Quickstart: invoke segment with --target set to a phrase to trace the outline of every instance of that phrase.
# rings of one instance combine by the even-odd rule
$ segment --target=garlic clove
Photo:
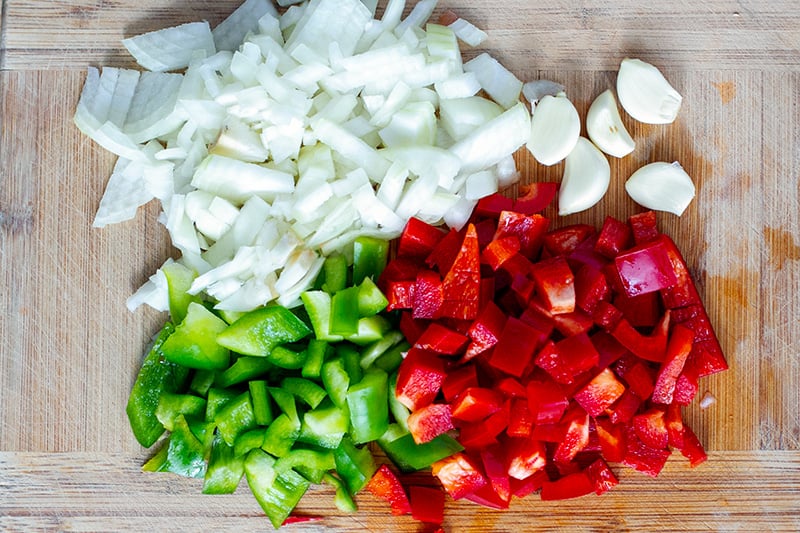
[[[616,100],[611,90],[606,90],[595,99],[588,110],[586,118],[586,127],[589,138],[602,151],[609,155],[620,158],[632,152],[635,147],[635,143],[628,132],[623,123],[618,109]]]
[[[660,71],[654,66],[641,60],[626,58],[621,63],[617,79],[617,94],[621,105],[630,116],[641,122],[649,124],[667,124],[674,122],[681,105],[682,97],[669,83]]]
[[[690,177],[678,162],[671,163],[661,162],[655,162],[644,166],[632,174],[625,184],[626,190],[632,199],[641,205],[649,209],[669,212],[679,216],[684,212],[695,195],[695,187]]]
[[[566,158],[564,173],[558,195],[558,209],[561,216],[576,213],[587,209],[599,202],[607,191],[610,183],[610,165],[604,154],[590,141],[584,137],[579,137],[575,147]]]
[[[574,104],[561,92],[558,96],[544,95],[534,109],[531,124],[531,133],[527,147],[537,161],[546,166],[554,165],[564,159],[574,148],[580,134],[580,119]]]

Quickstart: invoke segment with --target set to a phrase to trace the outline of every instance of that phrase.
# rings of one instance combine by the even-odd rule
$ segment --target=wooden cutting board
[[[638,57],[658,65],[685,98],[678,121],[666,127],[628,124],[638,143],[634,155],[611,164],[614,174],[609,195],[593,211],[555,221],[601,223],[606,214],[624,218],[638,210],[624,194],[623,182],[641,163],[679,160],[697,183],[698,197],[683,216],[662,215],[660,225],[684,250],[732,369],[702,381],[701,392],[717,399],[707,410],[692,404],[685,415],[711,453],[708,462],[693,470],[677,455],[657,480],[619,467],[621,485],[607,495],[551,504],[527,497],[505,512],[487,510],[465,502],[448,504],[445,527],[449,531],[608,531],[800,530],[800,255],[798,217],[800,162],[800,5],[795,0],[617,1],[441,0],[437,13],[450,7],[490,33],[485,47],[523,80],[545,78],[563,82],[582,116],[594,96],[614,84],[616,67],[624,56]],[[201,496],[199,482],[138,472],[148,453],[136,444],[123,410],[144,346],[164,318],[143,309],[129,314],[123,302],[172,253],[154,204],[142,209],[135,220],[97,231],[90,226],[114,158],[80,134],[70,121],[88,65],[134,67],[119,39],[173,24],[205,19],[214,25],[235,8],[237,1],[152,0],[110,1],[4,0],[0,52],[0,356],[0,530],[266,530],[269,526],[247,489],[232,496]],[[389,518],[385,506],[366,495],[359,496],[360,513],[348,516],[334,510],[331,491],[315,487],[303,501],[299,510],[328,518],[296,530],[415,531],[422,529],[409,518]],[[546,169],[520,157],[525,180],[559,179],[562,166]]]

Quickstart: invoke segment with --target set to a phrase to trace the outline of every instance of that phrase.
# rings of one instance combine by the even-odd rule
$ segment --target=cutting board
[[[624,194],[624,181],[639,165],[656,160],[679,161],[697,183],[697,197],[683,216],[661,215],[660,225],[683,249],[732,369],[701,381],[700,395],[716,400],[703,410],[696,401],[684,414],[709,451],[709,461],[693,470],[677,453],[657,480],[616,466],[622,484],[606,495],[546,504],[533,497],[514,502],[509,511],[491,511],[466,502],[447,503],[446,531],[800,530],[800,258],[798,210],[800,165],[800,5],[795,1],[764,0],[647,2],[643,0],[529,1],[442,0],[436,10],[452,9],[489,32],[485,47],[523,80],[546,78],[563,83],[582,116],[594,96],[613,85],[620,60],[629,55],[657,64],[685,98],[678,120],[669,126],[644,126],[625,120],[638,144],[632,156],[613,162],[610,193],[594,210],[553,221],[558,226],[581,221],[599,225],[607,214],[623,218],[641,210]],[[134,220],[100,230],[90,226],[114,158],[80,134],[70,121],[88,66],[134,67],[120,43],[121,38],[178,23],[205,19],[215,25],[236,7],[237,1],[141,0],[66,1],[4,0],[0,52],[0,382],[0,530],[264,530],[270,527],[245,487],[232,496],[201,496],[201,483],[168,475],[140,474],[139,467],[149,453],[137,445],[127,425],[124,406],[146,343],[164,318],[148,309],[129,313],[124,301],[172,252],[154,204],[142,208]],[[329,489],[314,487],[302,501],[299,511],[327,518],[296,530],[417,531],[423,528],[407,517],[391,518],[385,505],[366,494],[356,498],[361,510],[352,516],[335,511]],[[519,161],[524,180],[559,180],[563,166],[543,168],[521,153]]]

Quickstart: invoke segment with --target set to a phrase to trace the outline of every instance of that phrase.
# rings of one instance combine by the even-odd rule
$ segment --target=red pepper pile
[[[538,490],[543,501],[603,493],[619,482],[607,463],[619,463],[656,477],[673,449],[679,449],[693,467],[707,459],[701,443],[682,419],[680,406],[690,403],[698,391],[698,378],[727,369],[724,356],[681,253],[669,237],[658,232],[654,212],[637,214],[625,222],[608,217],[599,232],[590,225],[573,225],[549,231],[549,221],[538,213],[548,204],[533,191],[515,201],[497,195],[481,200],[472,223],[460,231],[446,232],[415,219],[410,221],[400,239],[396,255],[383,272],[379,285],[389,299],[389,310],[400,310],[402,331],[412,345],[399,370],[396,391],[397,399],[412,411],[407,423],[416,443],[424,443],[445,432],[453,433],[466,450],[434,464],[432,470],[452,499],[464,498],[494,508],[507,508],[512,496],[522,497]]]

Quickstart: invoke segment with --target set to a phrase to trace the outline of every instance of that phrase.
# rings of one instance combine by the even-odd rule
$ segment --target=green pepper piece
[[[196,276],[196,272],[189,268],[177,262],[172,262],[163,266],[161,270],[165,276],[167,281],[169,304],[169,309],[172,320],[178,325],[185,319],[189,304],[193,302],[200,303],[201,299],[197,296],[191,295],[188,292]]]
[[[245,381],[253,379],[263,375],[273,368],[272,362],[266,358],[262,357],[255,357],[241,356],[228,368],[223,372],[217,375],[215,381],[215,386],[222,388],[227,388]]]
[[[395,330],[391,330],[384,335],[383,338],[368,345],[361,351],[360,366],[366,370],[380,357],[388,350],[404,340],[403,334],[399,331]]]
[[[358,382],[362,379],[363,373],[360,363],[361,354],[353,345],[342,343],[336,346],[336,354],[341,358],[344,368],[348,374],[350,386]]]
[[[241,354],[255,356],[268,356],[275,346],[299,341],[311,333],[310,329],[294,314],[286,308],[279,306],[269,306],[250,311],[241,317],[217,335],[217,342],[224,347]]]
[[[323,384],[329,396],[336,407],[346,407],[346,397],[350,382],[350,378],[345,368],[344,363],[342,358],[338,357],[324,363],[322,369],[321,376]]]
[[[345,256],[340,254],[327,256],[323,265],[324,281],[323,290],[332,295],[338,291],[343,289],[347,286],[348,276],[347,260]]]
[[[278,459],[274,466],[277,473],[280,474],[290,469],[294,469],[301,474],[312,483],[320,483],[324,473],[335,468],[335,463],[332,451],[330,450],[294,449],[285,456]]]
[[[310,482],[292,469],[287,470],[279,474],[275,471],[273,459],[259,450],[254,450],[249,453],[245,462],[245,474],[252,493],[276,530],[280,528],[310,486]]]
[[[190,372],[185,368],[165,360],[161,350],[163,344],[174,330],[173,325],[167,321],[145,356],[127,402],[126,411],[132,431],[138,442],[145,447],[151,447],[165,431],[164,427],[158,419],[156,413],[160,395],[164,392],[177,392],[183,388]]]
[[[349,493],[343,481],[331,474],[326,472],[322,477],[322,481],[332,486],[335,490],[334,502],[336,506],[341,512],[354,513],[357,511],[357,507],[352,497]]]
[[[166,430],[172,431],[175,418],[179,415],[195,417],[200,417],[205,413],[206,407],[206,400],[193,395],[185,394],[176,394],[167,392],[163,392],[160,397],[156,411],[156,416]]]
[[[251,397],[254,413],[255,420],[258,425],[266,426],[271,423],[274,417],[267,387],[267,382],[262,380],[250,381],[248,385]]]
[[[191,368],[210,370],[222,369],[228,366],[230,355],[228,349],[217,344],[217,335],[227,327],[226,323],[202,305],[192,301],[188,307],[185,319],[178,325],[173,333],[167,338],[162,347],[165,358],[172,362]]]
[[[358,334],[359,318],[359,309],[358,304],[359,288],[354,286],[340,290],[333,295],[331,301],[330,323],[329,328],[330,333],[335,335],[350,336]]]
[[[234,448],[225,443],[218,435],[214,441],[205,475],[202,493],[207,494],[230,494],[234,493],[244,473],[244,456],[236,456]]]
[[[213,387],[208,390],[207,400],[205,420],[208,422],[214,422],[218,412],[226,405],[238,396],[239,392],[232,390],[213,388]]]
[[[142,472],[160,472],[167,459],[169,450],[169,437],[160,443],[161,445],[158,450],[151,458],[146,461],[142,467]]]
[[[309,341],[306,353],[306,359],[303,365],[301,372],[302,377],[307,378],[319,378],[322,366],[326,357],[330,351],[330,346],[327,342],[315,339]]]
[[[462,446],[453,438],[445,434],[439,435],[432,440],[423,444],[416,444],[411,434],[398,425],[392,425],[385,435],[378,439],[378,443],[392,462],[403,472],[409,473],[430,467],[433,463],[464,450]]]
[[[243,456],[250,452],[253,449],[259,448],[263,445],[265,434],[265,428],[257,428],[246,432],[238,436],[234,445],[234,455],[238,457]]]
[[[280,368],[293,370],[302,368],[306,362],[307,356],[307,351],[303,350],[298,352],[290,349],[284,346],[275,346],[272,350],[266,357],[267,360],[276,366]]]
[[[181,414],[174,420],[174,428],[169,438],[167,458],[159,470],[193,478],[200,478],[204,476],[206,470],[205,447],[190,430],[186,420]]]
[[[336,465],[336,470],[339,476],[345,484],[350,494],[355,494],[365,487],[377,469],[377,466],[372,455],[367,447],[357,448],[349,437],[344,437],[339,446],[334,452],[334,457]]]
[[[394,372],[389,379],[388,407],[396,422],[407,432],[409,431],[407,420],[410,415],[410,410],[397,399],[397,395],[395,394],[398,376],[397,372]]]
[[[396,372],[399,368],[404,358],[404,354],[412,347],[407,341],[402,341],[397,345],[389,349],[374,362],[374,367],[385,371],[388,373]]]
[[[362,236],[355,239],[354,244],[353,285],[360,285],[366,277],[370,277],[375,280],[380,276],[387,263],[389,247],[389,241],[372,237]]]
[[[215,416],[214,421],[217,425],[217,429],[224,440],[229,446],[233,446],[237,437],[241,434],[255,427],[256,425],[255,417],[249,391],[245,391],[224,406]]]
[[[196,437],[203,447],[204,451],[203,456],[207,460],[210,455],[212,446],[215,436],[216,423],[190,418],[185,420],[195,438]]]
[[[370,277],[366,277],[358,287],[358,312],[361,317],[373,316],[382,311],[388,306],[388,300]]]
[[[391,330],[391,325],[386,318],[380,315],[360,318],[358,321],[358,329],[357,334],[346,336],[345,339],[360,346],[364,346],[381,339],[387,331]]]
[[[300,423],[293,420],[284,413],[274,419],[265,432],[264,439],[261,449],[277,457],[287,456],[300,434]]]
[[[216,372],[209,370],[196,370],[189,386],[189,391],[195,394],[195,395],[204,397],[208,395],[208,391],[213,384],[216,376]]]
[[[329,449],[334,449],[338,447],[344,435],[349,429],[349,416],[341,408],[328,404],[328,407],[319,407],[304,414],[303,421],[298,441]]]
[[[301,294],[301,299],[313,328],[316,339],[328,342],[338,342],[344,339],[341,335],[335,335],[330,332],[331,310],[331,303],[332,299],[331,295],[323,291],[307,291]]]
[[[367,443],[380,437],[386,430],[388,426],[388,377],[386,373],[378,369],[367,371],[361,381],[350,387],[347,396],[347,402],[350,413],[350,420],[352,428],[351,434],[355,444]]]
[[[307,379],[303,378],[289,376],[282,380],[280,387],[305,403],[313,409],[317,407],[327,395],[324,389],[315,383]]]
[[[291,421],[299,426],[300,424],[300,419],[298,413],[294,395],[289,392],[279,388],[271,387],[269,391],[272,397],[283,413],[287,415]]]

